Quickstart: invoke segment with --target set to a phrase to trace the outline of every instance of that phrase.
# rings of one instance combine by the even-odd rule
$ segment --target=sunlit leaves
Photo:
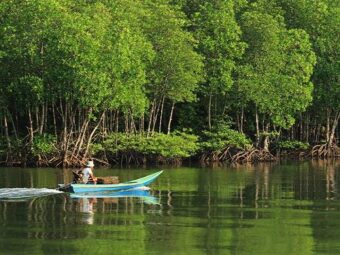
[[[287,129],[294,124],[294,116],[297,111],[304,111],[312,100],[312,91],[313,87],[310,81],[316,59],[307,33],[303,30],[294,29],[288,30],[281,21],[284,19],[277,14],[273,16],[267,13],[262,10],[258,11],[258,5],[254,5],[254,10],[251,9],[242,15],[242,27],[244,34],[244,38],[248,45],[244,59],[244,63],[239,70],[240,80],[239,85],[245,96],[256,104],[261,112],[269,115],[274,123]]]
[[[195,91],[202,78],[202,57],[193,50],[197,43],[194,39],[192,34],[186,31],[186,20],[184,14],[176,8],[169,5],[164,1],[146,1],[146,12],[144,18],[145,22],[143,28],[153,46],[155,53],[155,57],[149,69],[149,83],[148,87],[149,93],[155,97],[164,97],[175,102],[193,101],[196,98]]]
[[[304,29],[309,35],[313,44],[313,48],[317,57],[317,62],[312,79],[315,85],[314,96],[314,107],[318,109],[326,107],[330,109],[339,110],[340,108],[340,92],[339,75],[340,67],[339,63],[340,15],[340,8],[339,1],[333,1],[325,0],[319,1],[297,0],[280,0],[280,4],[285,11],[286,15],[285,14],[286,21],[289,27]]]
[[[155,133],[153,136],[149,137],[138,135],[129,135],[122,133],[115,133],[110,136],[104,141],[102,145],[93,145],[97,150],[101,150],[109,152],[116,154],[146,155],[151,156],[161,156],[166,158],[189,157],[195,154],[199,149],[197,141],[199,140],[197,136],[180,132],[175,132],[169,135],[159,133]]]
[[[241,32],[235,18],[233,1],[227,0],[221,0],[219,1],[205,1],[200,4],[198,8],[198,12],[194,14],[193,23],[194,33],[199,42],[199,51],[203,54],[206,74],[206,84],[203,89],[205,92],[217,94],[223,94],[229,90],[233,83],[233,72],[235,69],[235,60],[241,57],[245,47],[245,43],[240,41],[240,36]]]

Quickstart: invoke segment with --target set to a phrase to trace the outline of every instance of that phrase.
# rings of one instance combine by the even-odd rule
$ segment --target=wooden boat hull
[[[63,192],[77,193],[94,192],[113,191],[117,191],[134,189],[140,187],[146,186],[152,183],[163,171],[160,171],[153,174],[134,180],[122,183],[116,184],[73,184],[59,185],[58,190],[65,191]]]

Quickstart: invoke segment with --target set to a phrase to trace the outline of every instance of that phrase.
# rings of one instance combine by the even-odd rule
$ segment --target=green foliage
[[[38,155],[44,155],[51,154],[57,151],[56,144],[56,138],[52,135],[48,134],[44,134],[44,135],[35,136],[34,139],[32,148],[33,150],[32,152],[34,156]]]
[[[160,133],[156,133],[149,137],[142,135],[129,135],[122,133],[114,133],[108,136],[102,144],[103,145],[95,145],[95,151],[98,152],[103,150],[108,151],[114,154],[122,154],[135,153],[144,155],[148,156],[157,155],[167,158],[178,158],[182,157],[184,158],[189,157],[193,155],[197,152],[198,148],[198,144],[197,143],[198,137],[194,135],[183,133],[185,132],[176,132],[176,131],[169,135]]]
[[[339,58],[340,10],[338,1],[284,0],[128,0],[113,1],[37,0],[23,1],[8,0],[0,2],[0,108],[1,152],[7,153],[7,146],[21,154],[22,141],[33,140],[33,154],[53,154],[56,146],[64,152],[59,155],[87,154],[87,144],[98,138],[97,133],[112,133],[103,143],[92,144],[91,149],[92,154],[108,151],[112,153],[133,153],[166,157],[189,157],[198,151],[197,137],[179,131],[169,135],[158,133],[148,137],[144,136],[146,129],[149,134],[173,125],[175,129],[191,128],[198,134],[207,125],[211,130],[203,132],[201,148],[208,150],[217,150],[230,146],[247,149],[251,143],[246,137],[255,137],[259,146],[264,138],[273,137],[280,139],[272,130],[280,130],[280,136],[285,136],[297,120],[306,129],[318,122],[318,131],[305,133],[321,141],[327,123],[334,124],[340,111]],[[229,120],[247,135],[236,132],[231,125],[219,124],[212,128],[218,120]],[[36,136],[38,128],[39,133],[54,133],[58,140],[50,136]],[[28,137],[17,142],[13,137]],[[307,108],[311,112],[303,116]]]
[[[105,151],[103,144],[99,143],[94,143],[90,144],[90,150],[89,148],[90,154],[91,155],[95,155]]]
[[[294,140],[290,141],[289,140],[285,141],[280,141],[278,145],[280,149],[285,150],[305,150],[309,148],[309,143],[302,142],[300,141]]]
[[[4,137],[0,136],[0,157],[3,157],[3,160],[5,160],[5,157],[19,158],[20,155],[22,155],[23,151],[25,148],[25,139],[23,138],[18,138],[18,139],[14,137],[9,137],[10,145],[12,147],[8,148],[7,139]]]
[[[240,89],[248,100],[253,101],[258,107],[259,111],[269,115],[274,124],[286,128],[291,127],[294,123],[294,117],[297,112],[304,111],[310,103],[312,99],[312,92],[313,86],[310,80],[316,60],[308,35],[304,30],[298,29],[286,29],[283,18],[278,7],[270,7],[276,10],[269,14],[260,2],[252,5],[250,9],[242,15],[241,22],[245,40],[248,44],[248,48],[244,57],[244,63],[239,69],[239,85]]]
[[[23,76],[25,77],[21,77],[15,82],[10,85],[8,90],[13,98],[16,97],[16,100],[21,107],[30,106],[35,106],[40,104],[43,98],[43,89],[44,91],[43,83],[42,79],[38,77],[34,76]]]
[[[129,5],[134,1],[125,1],[128,3],[103,3],[96,1],[81,4],[74,1],[60,1],[52,0],[42,1],[35,0],[27,2],[16,2],[8,1],[2,4],[1,9],[9,14],[1,17],[0,39],[1,65],[0,72],[5,87],[11,86],[8,93],[15,101],[32,104],[37,104],[44,100],[56,101],[61,99],[71,103],[75,103],[82,108],[90,108],[94,110],[111,109],[120,109],[125,112],[132,111],[137,115],[143,113],[147,105],[147,100],[144,90],[144,86],[146,82],[146,63],[150,61],[153,55],[151,45],[141,31],[140,26],[133,22],[132,13],[126,13],[123,6]]]
[[[102,49],[110,54],[105,55],[100,64],[109,80],[106,82],[106,89],[108,93],[105,98],[104,106],[113,109],[119,109],[126,113],[131,113],[137,116],[143,114],[147,105],[147,100],[145,90],[145,86],[147,82],[147,71],[148,67],[155,57],[155,53],[151,43],[143,32],[139,18],[145,13],[145,7],[139,2],[128,0],[125,1],[118,1],[106,4],[112,14],[110,18],[111,22],[104,38],[105,49]]]
[[[206,75],[206,81],[207,85],[204,91],[215,94],[225,93],[229,90],[233,83],[232,74],[235,68],[235,60],[240,58],[244,51],[245,43],[240,40],[240,28],[236,21],[234,13],[234,2],[230,0],[221,0],[217,1],[205,1],[200,4],[193,20],[195,32],[195,35],[199,42],[199,49],[205,58],[204,60]]]
[[[145,8],[146,12],[142,17],[143,29],[148,37],[153,46],[155,53],[155,57],[149,67],[149,77],[148,92],[154,97],[164,97],[173,102],[190,102],[196,99],[195,91],[198,87],[198,83],[202,80],[202,58],[194,49],[197,43],[192,34],[185,30],[188,23],[184,14],[178,9],[168,4],[167,1],[151,0],[153,1],[146,1]]]
[[[228,147],[233,147],[241,149],[246,149],[251,147],[251,141],[242,133],[236,131],[230,128],[229,124],[219,124],[210,131],[203,131],[203,136],[202,140],[204,140],[200,143],[202,150],[212,151],[216,151],[224,149]]]
[[[188,0],[182,8],[191,20],[190,29],[198,42],[197,49],[203,57],[205,79],[200,85],[199,92],[200,99],[202,106],[208,113],[208,118],[203,119],[205,123],[207,121],[210,129],[212,121],[223,119],[223,114],[224,100],[226,96],[230,91],[235,81],[234,74],[237,69],[237,62],[243,54],[247,44],[241,40],[241,29],[236,19],[236,15],[234,10],[239,8],[242,4],[233,0],[220,0],[214,1],[210,0],[206,1],[198,0]],[[213,106],[216,111],[211,111]]]
[[[183,133],[185,132],[176,132],[176,131],[169,135],[159,133],[147,139],[147,142],[144,148],[144,154],[159,154],[162,156],[170,158],[177,157],[181,157],[185,158],[194,155],[198,149],[198,145],[197,143],[198,137],[194,135]]]
[[[317,62],[312,80],[315,86],[314,95],[314,106],[318,111],[322,106],[339,112],[340,106],[340,96],[339,72],[340,68],[338,59],[340,50],[339,45],[340,23],[340,10],[339,1],[333,1],[323,0],[319,1],[297,0],[279,0],[280,4],[285,11],[286,15],[285,14],[286,21],[289,27],[304,29],[309,35],[313,44],[313,48],[317,56]]]
[[[279,137],[280,133],[276,131],[273,131],[269,132],[260,132],[260,136],[266,137],[275,138]]]

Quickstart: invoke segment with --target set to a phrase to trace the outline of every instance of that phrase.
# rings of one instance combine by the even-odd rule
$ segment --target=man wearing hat
[[[87,163],[85,168],[81,171],[82,175],[82,179],[83,183],[95,183],[97,182],[97,178],[95,178],[93,173],[94,163],[92,160],[89,160]]]

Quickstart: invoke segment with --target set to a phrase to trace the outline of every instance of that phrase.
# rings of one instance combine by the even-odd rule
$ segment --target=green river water
[[[166,170],[151,187],[151,191],[141,191],[132,194],[110,195],[102,197],[90,196],[77,198],[65,193],[58,193],[44,188],[55,188],[57,184],[71,181],[71,170],[49,169],[0,168],[0,254],[94,254],[184,254],[188,255],[203,254],[300,254],[340,254],[340,205],[339,186],[340,161],[308,161],[242,166],[206,168],[201,167],[105,169],[95,169],[96,176],[118,175],[121,181],[138,178],[162,169]]]

